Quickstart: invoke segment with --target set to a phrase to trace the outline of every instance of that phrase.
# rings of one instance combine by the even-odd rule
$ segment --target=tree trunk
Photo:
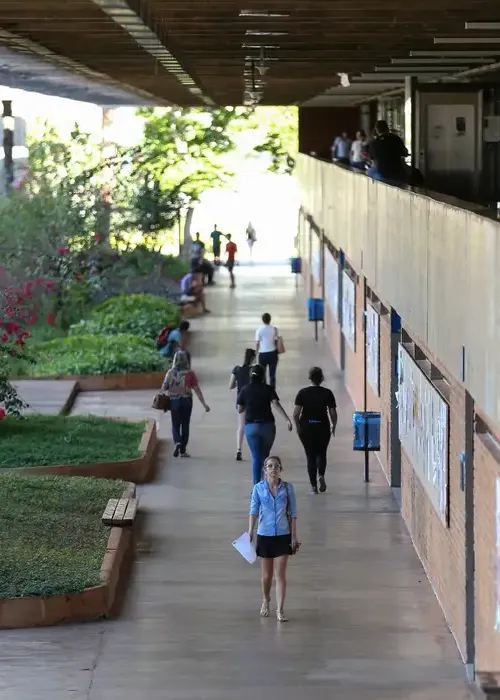
[[[109,134],[109,130],[113,123],[113,119],[115,115],[114,110],[110,108],[103,108],[102,113],[102,146],[101,150],[102,172],[102,181],[96,221],[96,231],[104,245],[108,246],[111,228],[112,192],[112,186],[114,174],[113,169],[108,163],[114,156],[116,152],[115,145],[110,141]]]
[[[186,216],[184,223],[184,240],[182,246],[182,257],[188,258],[190,254],[192,243],[191,231],[191,227],[194,211],[194,206],[189,206],[187,211]]]

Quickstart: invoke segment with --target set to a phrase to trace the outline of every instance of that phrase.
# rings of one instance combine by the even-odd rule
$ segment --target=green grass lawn
[[[20,419],[8,417],[0,421],[0,469],[63,464],[83,464],[93,462],[115,461],[135,458],[139,456],[139,446],[145,426],[145,422],[130,422],[118,421],[92,416],[77,416],[71,417],[35,415]]]
[[[0,475],[0,598],[80,592],[87,587],[99,584],[99,574],[110,530],[101,523],[101,517],[108,499],[121,496],[125,486],[124,482],[80,477],[69,478],[48,476],[32,477],[13,473]]]

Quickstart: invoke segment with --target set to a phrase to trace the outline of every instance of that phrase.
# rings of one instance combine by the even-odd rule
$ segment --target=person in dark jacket
[[[244,360],[242,365],[236,365],[232,371],[230,379],[229,388],[231,390],[237,389],[237,397],[241,391],[250,381],[250,374],[251,368],[255,362],[256,356],[256,351],[252,348],[246,348],[244,355]],[[242,461],[242,447],[245,428],[245,423],[244,414],[238,412],[237,446],[236,461]],[[236,403],[236,410],[238,411],[238,406]]]
[[[374,165],[369,174],[375,179],[384,181],[404,184],[408,184],[408,176],[405,159],[409,154],[402,139],[397,135],[390,132],[387,122],[384,120],[378,120],[375,126],[375,138],[371,144],[370,155]]]

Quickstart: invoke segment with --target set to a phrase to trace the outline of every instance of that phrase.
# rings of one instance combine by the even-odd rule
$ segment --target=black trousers
[[[260,365],[264,366],[264,369],[269,368],[269,385],[276,389],[276,373],[278,361],[278,355],[277,351],[272,351],[270,352],[263,352],[259,353],[258,361]]]
[[[318,476],[324,476],[327,464],[327,451],[331,435],[329,425],[322,423],[305,423],[300,425],[300,431],[299,436],[304,448],[306,454],[309,479],[312,487],[317,487]]]

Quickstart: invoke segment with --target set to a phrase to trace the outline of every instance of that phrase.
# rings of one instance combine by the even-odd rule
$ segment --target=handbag
[[[286,352],[284,343],[283,339],[281,335],[277,335],[275,342],[276,350],[278,354],[283,354]]]
[[[286,515],[288,520],[290,524],[290,532],[292,531],[291,524],[292,519],[290,507],[289,491],[287,482],[283,482],[285,487],[286,493]],[[292,556],[296,554],[299,550],[301,543],[297,542],[295,547],[290,543],[290,555]]]
[[[154,409],[166,412],[170,410],[170,397],[163,393],[159,393],[155,395],[153,400],[152,407]]]

